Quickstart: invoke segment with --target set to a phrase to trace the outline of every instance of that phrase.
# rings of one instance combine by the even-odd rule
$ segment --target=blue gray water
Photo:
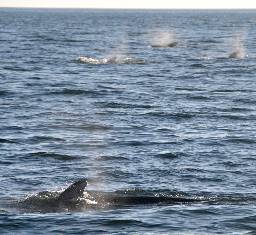
[[[0,234],[224,234],[256,234],[256,227],[255,148],[256,144],[256,85],[255,81],[256,61],[256,11],[127,11],[0,9],[0,134],[0,210]],[[230,199],[214,204],[207,203],[172,205],[141,205],[122,208],[110,208],[78,212],[42,213],[23,213],[18,210],[5,208],[5,200],[19,200],[44,190],[55,191],[61,190],[80,177],[88,178],[88,189],[104,192],[114,192],[119,190],[136,194],[141,190],[152,193],[183,194],[193,197],[207,196]],[[176,36],[177,46],[172,48],[155,48],[150,46],[152,41],[160,40],[164,32]],[[102,62],[107,58],[119,58],[108,63],[94,63],[79,61],[81,56]],[[237,47],[244,52],[243,58],[227,58]]]

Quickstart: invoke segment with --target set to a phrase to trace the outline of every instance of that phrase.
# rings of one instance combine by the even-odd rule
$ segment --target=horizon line
[[[79,9],[86,10],[245,10],[252,11],[256,10],[256,6],[255,8],[135,8],[131,7],[127,8],[118,8],[104,7],[100,8],[92,7],[50,7],[44,6],[46,7],[40,6],[41,7],[33,6],[28,6],[24,7],[18,6],[0,6],[0,9],[63,9],[63,10],[67,9],[81,10]]]

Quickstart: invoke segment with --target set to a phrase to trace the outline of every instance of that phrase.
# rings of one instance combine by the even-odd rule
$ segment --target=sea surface
[[[102,10],[21,9],[1,8],[0,13],[0,221],[0,234],[188,234],[256,234],[256,28],[256,11],[195,11]],[[88,189],[106,193],[121,192],[136,195],[140,193],[154,195],[182,195],[191,198],[204,198],[203,203],[153,204],[73,211],[48,212],[21,212],[15,203],[43,191],[61,191],[79,178],[88,178]]]

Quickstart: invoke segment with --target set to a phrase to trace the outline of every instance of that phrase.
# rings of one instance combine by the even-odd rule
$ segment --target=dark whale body
[[[162,204],[162,205],[166,204],[170,204],[189,203],[195,202],[197,201],[196,199],[182,198],[169,197],[161,196],[111,196],[108,199],[109,203],[115,206],[135,205],[139,205],[156,204]]]
[[[230,59],[244,59],[246,56],[245,52],[242,50],[236,50],[232,52],[229,56]]]
[[[226,195],[205,195],[189,196],[182,194],[158,193],[140,190],[138,191],[122,191],[110,192],[88,191],[83,191],[87,185],[87,179],[80,179],[71,185],[62,192],[54,192],[44,191],[20,201],[16,202],[16,203],[12,200],[9,204],[8,208],[14,208],[19,210],[22,212],[36,212],[43,213],[84,211],[90,209],[115,208],[143,205],[175,205],[203,203],[211,204],[250,203],[255,203],[256,200],[254,196],[234,195],[236,196]]]
[[[51,212],[74,211],[82,211],[88,209],[129,206],[138,205],[142,205],[157,204],[161,205],[172,204],[185,204],[198,202],[198,200],[190,198],[174,197],[163,196],[145,195],[129,195],[122,193],[100,192],[88,191],[84,192],[84,190],[87,185],[87,179],[81,179],[70,185],[67,189],[60,193],[58,192],[52,192],[44,191],[32,196],[18,202],[18,207],[21,211],[28,212],[37,212],[44,213]]]
[[[229,58],[232,58],[237,59],[238,57],[238,60],[241,56],[241,53],[236,51],[232,52],[229,56]]]
[[[58,192],[54,192],[44,191],[32,196],[18,202],[18,208],[22,211],[26,211],[35,212],[33,211],[42,212],[53,212],[64,211],[77,210],[79,207],[79,202],[78,204],[79,199],[83,197],[84,189],[87,185],[87,181],[86,179],[82,179],[77,181],[68,187],[67,189],[60,193]]]
[[[167,47],[176,47],[178,43],[176,42],[172,42],[168,44],[152,44],[151,47],[158,48],[164,47],[162,48]]]

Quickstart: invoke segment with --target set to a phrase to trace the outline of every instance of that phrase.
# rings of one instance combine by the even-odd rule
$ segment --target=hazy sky
[[[70,8],[256,8],[256,1],[254,0],[199,0],[0,0],[0,7],[47,7]]]

